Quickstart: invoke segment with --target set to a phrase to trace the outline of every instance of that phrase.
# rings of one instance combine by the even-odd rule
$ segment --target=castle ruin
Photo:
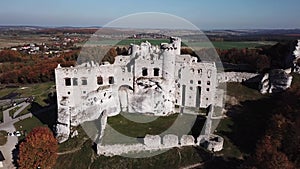
[[[148,114],[156,116],[166,116],[176,113],[184,113],[189,108],[207,108],[218,104],[221,108],[221,96],[216,93],[220,93],[217,88],[218,84],[216,63],[212,62],[207,62],[199,61],[198,58],[190,55],[183,55],[180,53],[181,47],[181,39],[176,37],[171,37],[169,43],[162,43],[160,47],[151,45],[149,42],[144,42],[139,45],[131,45],[128,55],[122,55],[116,56],[113,64],[106,63],[99,64],[92,61],[73,67],[61,67],[59,64],[55,71],[58,112],[57,137],[60,143],[65,141],[69,138],[71,126],[76,126],[86,121],[91,121],[97,119],[102,115],[104,117],[109,117],[117,115],[121,112]],[[207,118],[205,134],[209,136],[212,134],[210,121],[213,114],[213,109]],[[217,145],[218,150],[222,150],[223,140]]]

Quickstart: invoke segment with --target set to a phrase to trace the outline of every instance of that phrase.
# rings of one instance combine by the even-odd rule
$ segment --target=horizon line
[[[49,28],[53,29],[60,28],[110,28],[110,27],[96,26],[84,26],[66,25],[61,25],[63,26],[55,25],[43,25],[25,24],[0,24],[0,27],[32,27]],[[267,28],[213,28],[199,29],[202,30],[206,31],[219,30],[300,30],[300,28],[279,28],[281,27],[275,28],[271,28],[265,27]],[[137,29],[135,28],[125,28],[119,27],[121,28],[115,27],[111,27],[112,29]],[[163,28],[140,28],[143,29],[162,29],[163,31]]]

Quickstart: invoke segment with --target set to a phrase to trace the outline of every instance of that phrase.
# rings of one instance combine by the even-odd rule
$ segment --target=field
[[[211,42],[187,42],[186,44],[182,42],[182,46],[188,46],[194,48],[209,48],[213,47],[218,48],[223,50],[226,49],[236,48],[238,49],[249,48],[253,48],[262,46],[267,45],[273,45],[277,43],[273,41],[225,41],[221,42],[217,41],[213,41]],[[158,46],[162,43],[169,43],[169,39],[125,39],[120,41],[114,40],[110,40],[92,41],[88,41],[85,45],[89,46],[96,45],[110,45],[115,46],[113,45],[120,46],[128,46],[132,43],[133,44],[139,44],[142,42],[148,41],[149,42],[153,45],[158,45]],[[79,44],[77,45],[81,46],[84,44]]]
[[[0,38],[0,49],[7,48],[11,48],[9,47],[15,46],[27,44],[34,43],[40,44],[41,43],[45,43],[49,42],[49,37],[42,36],[38,35],[33,35],[27,34],[29,35],[24,35],[20,36],[16,35],[1,35]]]

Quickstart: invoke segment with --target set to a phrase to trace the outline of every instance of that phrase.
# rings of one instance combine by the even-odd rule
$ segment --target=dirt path
[[[80,150],[81,150],[81,149],[83,145],[88,139],[89,138],[83,138],[84,140],[82,144],[78,147],[77,147],[74,149],[66,151],[56,153],[58,154],[56,155],[62,155],[74,153]]]
[[[198,163],[184,167],[180,168],[181,169],[191,169],[202,166],[204,163],[205,162],[201,163]]]

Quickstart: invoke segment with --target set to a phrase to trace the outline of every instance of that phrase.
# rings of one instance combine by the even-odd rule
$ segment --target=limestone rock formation
[[[265,73],[260,83],[260,92],[263,94],[269,93],[280,92],[285,90],[291,86],[292,80],[292,76],[285,71],[286,70],[279,69],[276,69],[269,71],[269,73]]]
[[[300,41],[299,39],[296,47],[296,48],[294,52],[295,59],[293,63],[294,63],[294,72],[300,73]]]

